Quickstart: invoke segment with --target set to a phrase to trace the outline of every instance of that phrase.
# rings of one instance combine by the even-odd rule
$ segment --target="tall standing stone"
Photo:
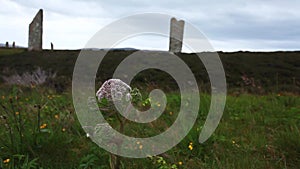
[[[184,21],[182,20],[177,21],[176,18],[171,18],[170,27],[170,39],[169,48],[169,52],[175,52],[173,53],[181,52],[182,48],[183,35],[184,31]]]
[[[41,51],[42,49],[42,43],[43,25],[43,11],[41,8],[38,13],[36,15],[31,23],[30,22],[29,29],[29,33],[28,50],[30,51],[34,50],[37,51]]]

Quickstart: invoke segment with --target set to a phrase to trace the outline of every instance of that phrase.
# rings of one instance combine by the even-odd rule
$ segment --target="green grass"
[[[134,169],[145,168],[155,169],[164,166],[170,166],[175,164],[178,168],[190,169],[203,168],[297,168],[300,164],[300,96],[286,94],[252,95],[242,94],[238,96],[228,96],[224,113],[216,132],[203,144],[199,144],[197,140],[207,114],[210,102],[210,96],[204,93],[201,97],[201,108],[195,125],[186,137],[176,146],[162,155],[151,158],[139,159],[121,158],[122,168],[130,168]],[[70,91],[58,95],[51,89],[43,87],[29,88],[2,86],[0,92],[0,114],[2,118],[0,122],[0,167],[6,168],[109,168],[109,153],[100,148],[89,139],[83,131],[76,117],[72,103]],[[167,93],[168,105],[163,115],[158,120],[146,125],[132,124],[126,134],[150,136],[154,133],[159,133],[174,121],[178,112],[180,97],[177,93]],[[117,125],[115,117],[110,118],[112,125]],[[194,149],[187,148],[192,141]],[[135,133],[129,133],[134,129]]]
[[[24,48],[0,48],[0,55],[4,55],[5,56],[19,54],[24,52],[28,50]]]

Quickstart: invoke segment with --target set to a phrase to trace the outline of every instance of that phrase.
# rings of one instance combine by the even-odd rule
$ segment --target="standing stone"
[[[15,41],[13,41],[12,46],[12,48],[15,48]]]
[[[170,35],[169,52],[171,52],[176,53],[181,52],[182,48],[183,35],[184,31],[184,21],[182,20],[177,21],[176,18],[171,18],[170,29]]]
[[[29,29],[29,33],[28,50],[30,51],[34,50],[37,51],[41,51],[42,49],[42,43],[43,25],[43,11],[41,8],[38,13],[36,15],[31,23],[30,22]]]
[[[9,42],[6,42],[5,47],[5,48],[9,48]]]
[[[55,50],[54,49],[54,46],[52,42],[51,43],[51,51]]]

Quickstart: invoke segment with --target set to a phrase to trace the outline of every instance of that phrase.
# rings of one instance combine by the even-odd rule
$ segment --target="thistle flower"
[[[97,96],[99,100],[103,98],[105,98],[110,101],[121,100],[124,98],[128,101],[131,99],[130,90],[131,92],[131,87],[124,82],[119,79],[110,79],[104,82],[104,83],[97,92],[96,95]]]

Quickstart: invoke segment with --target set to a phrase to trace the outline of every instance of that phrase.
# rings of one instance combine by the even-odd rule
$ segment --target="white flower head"
[[[96,94],[96,95],[98,98],[98,100],[105,98],[110,101],[117,100],[121,100],[124,98],[128,101],[131,99],[130,95],[131,87],[121,80],[119,79],[110,79],[106,81],[105,81],[101,87],[99,89]]]

